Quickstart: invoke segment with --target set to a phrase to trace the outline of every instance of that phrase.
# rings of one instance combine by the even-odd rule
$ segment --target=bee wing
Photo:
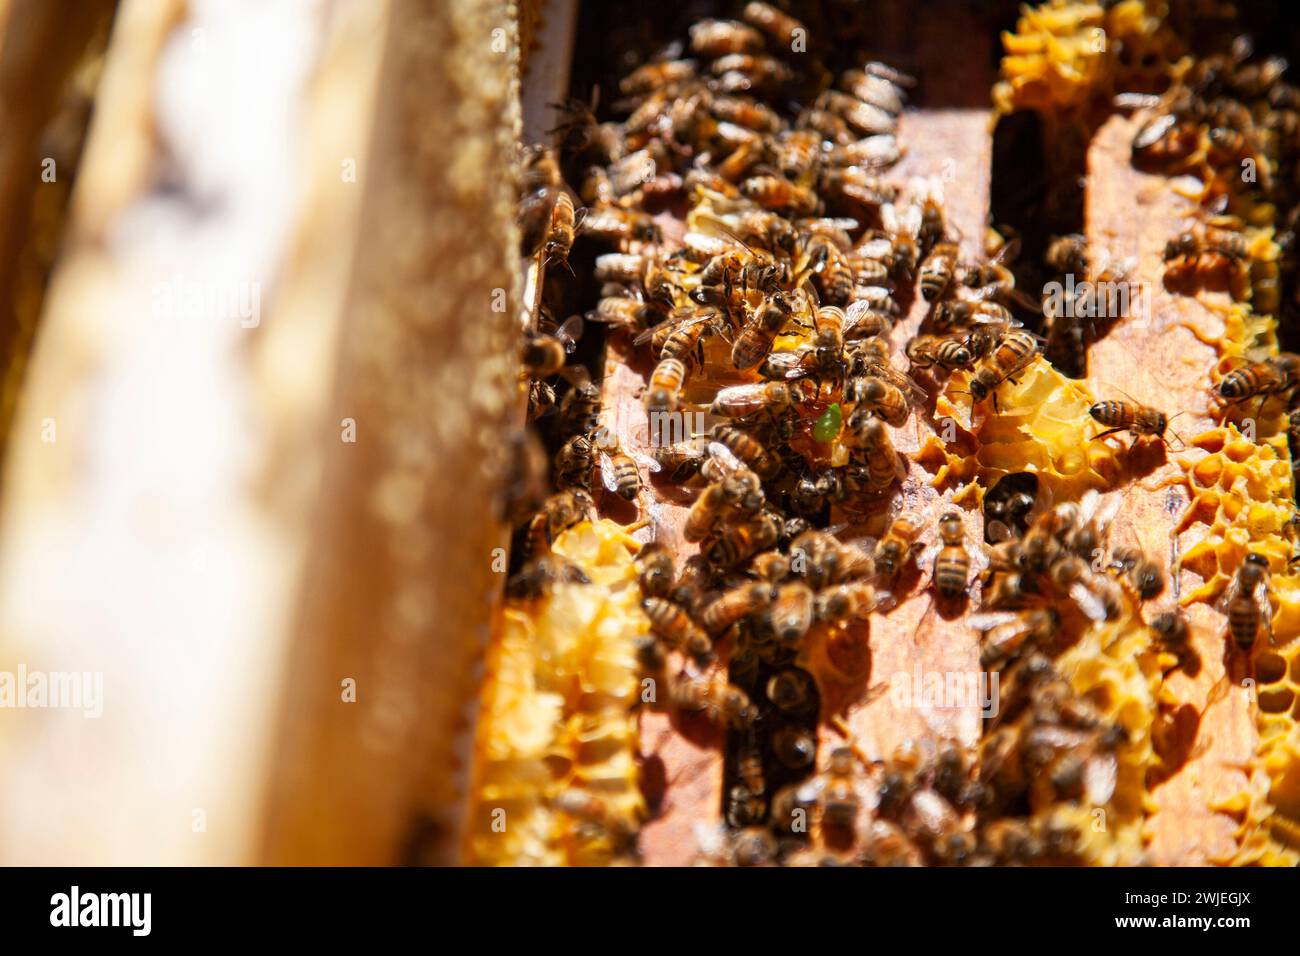
[[[731,451],[727,446],[719,442],[709,442],[706,449],[708,454],[714,458],[720,460],[727,471],[737,471],[742,467],[742,463]]]
[[[602,483],[606,490],[612,493],[617,491],[617,483],[611,457],[606,451],[602,450],[599,454],[599,464]]]
[[[1230,605],[1240,596],[1240,585],[1237,575],[1234,574],[1228,585],[1221,594],[1215,603],[1215,609],[1221,613],[1226,614]]]
[[[1106,621],[1107,615],[1104,603],[1091,592],[1084,584],[1077,582],[1069,588],[1069,595],[1081,612],[1091,620],[1099,623]]]
[[[927,397],[927,393],[923,387],[908,375],[895,367],[881,363],[874,363],[867,367],[867,372],[892,384],[901,390],[915,403],[924,402]]]
[[[1147,94],[1127,92],[1114,95],[1112,102],[1115,108],[1124,111],[1134,111],[1142,109],[1151,109],[1157,107],[1160,101],[1160,96],[1156,94]]]
[[[692,314],[688,313],[681,316],[671,317],[639,334],[633,339],[633,346],[640,346],[652,340],[654,336],[662,331],[671,330],[710,321],[714,317],[710,314]]]
[[[766,378],[779,380],[792,380],[806,377],[811,374],[811,366],[807,360],[814,353],[811,348],[805,346],[794,350],[771,352],[763,362],[763,373]]]
[[[1116,788],[1118,775],[1118,758],[1112,753],[1099,753],[1089,757],[1084,766],[1084,790],[1092,806],[1099,807],[1106,806],[1110,801]]]
[[[742,416],[754,413],[762,407],[762,393],[766,383],[758,382],[724,387],[715,393],[713,408],[717,408],[725,404],[740,408]]]
[[[1273,608],[1269,595],[1267,575],[1257,584],[1253,595],[1253,599],[1259,608],[1261,616],[1261,624],[1267,634],[1270,644],[1275,643],[1272,627]]]
[[[635,461],[640,466],[644,467],[651,472],[658,472],[664,469],[656,458],[636,449],[627,449],[625,453]]]
[[[986,632],[1000,626],[1017,620],[1019,616],[1018,612],[1010,611],[998,611],[994,612],[983,612],[970,615],[965,621],[974,629],[982,632]]]
[[[576,350],[577,340],[581,335],[583,330],[583,316],[575,314],[565,321],[554,333],[555,337],[564,344],[565,351],[570,354]]]

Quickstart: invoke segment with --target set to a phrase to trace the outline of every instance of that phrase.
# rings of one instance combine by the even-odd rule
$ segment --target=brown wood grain
[[[1171,427],[1187,439],[1215,425],[1210,416],[1210,374],[1220,355],[1208,342],[1223,336],[1223,321],[1197,298],[1172,294],[1163,285],[1165,242],[1190,225],[1194,204],[1179,194],[1198,185],[1136,170],[1129,161],[1132,138],[1145,117],[1111,117],[1094,136],[1088,157],[1087,234],[1094,251],[1137,259],[1131,280],[1139,285],[1149,306],[1117,322],[1089,349],[1089,383],[1099,398],[1129,396],[1171,414],[1184,413]],[[1206,748],[1151,794],[1156,811],[1148,822],[1152,863],[1202,864],[1232,855],[1236,821],[1210,810],[1210,803],[1246,789],[1246,775],[1237,768],[1255,752],[1257,733],[1246,693],[1233,691],[1204,713],[1196,746]],[[1159,443],[1147,443],[1142,455],[1129,458],[1131,472],[1117,493],[1124,500],[1111,531],[1111,544],[1126,543],[1171,560],[1170,535],[1189,502],[1186,490],[1175,483],[1183,471]],[[1223,677],[1224,617],[1203,603],[1188,608],[1193,644],[1204,664],[1194,680],[1179,671],[1168,678],[1166,688],[1173,699],[1203,712],[1210,689]],[[1204,527],[1192,526],[1181,534],[1177,549],[1182,553],[1204,534]],[[1179,584],[1182,592],[1202,584],[1200,577],[1184,567]],[[1193,458],[1204,453],[1192,449],[1178,454]],[[1159,603],[1162,610],[1173,601],[1168,593]]]

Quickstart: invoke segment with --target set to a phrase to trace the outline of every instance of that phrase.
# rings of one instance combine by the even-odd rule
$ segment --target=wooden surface
[[[961,238],[964,253],[973,256],[981,251],[989,200],[991,133],[987,92],[993,81],[990,32],[961,4],[949,4],[945,16],[917,18],[892,13],[881,22],[879,56],[919,73],[923,81],[911,109],[903,117],[898,135],[907,155],[888,175],[900,183],[914,177],[936,177],[943,183],[946,212]],[[932,600],[923,576],[912,571],[904,576],[911,589],[889,615],[873,614],[870,621],[871,674],[848,694],[826,701],[820,752],[844,740],[824,720],[842,715],[865,752],[872,757],[888,756],[904,740],[955,738],[972,745],[981,733],[978,708],[935,710],[918,707],[897,708],[885,694],[866,699],[870,688],[898,673],[912,675],[914,670],[969,673],[978,672],[978,634],[960,622],[929,611]],[[683,736],[665,714],[642,715],[642,754],[649,762],[650,789],[664,793],[656,815],[640,831],[640,852],[648,865],[689,864],[698,849],[697,830],[714,828],[722,821],[722,734]],[[630,369],[623,352],[612,348],[605,367],[606,424],[627,444],[643,447],[646,416],[638,397],[644,384],[644,356]],[[935,524],[944,509],[941,495],[930,485],[931,474],[911,460],[908,474],[890,508],[892,514],[906,507],[922,511],[930,521],[924,542],[932,544]],[[692,496],[678,493],[673,501],[654,493],[649,516],[677,546],[679,561],[695,553],[696,546],[682,541],[678,531]],[[932,427],[932,415],[922,414],[892,432],[899,451],[913,453]],[[899,367],[905,366],[902,349],[925,315],[926,303],[918,296],[892,334]],[[983,540],[979,515],[966,513],[969,541]],[[959,48],[961,69],[952,69],[948,53]]]
[[[1182,324],[1192,324],[1212,338],[1222,322],[1195,299],[1171,295],[1163,288],[1163,246],[1186,222],[1192,206],[1172,190],[1167,179],[1133,170],[1129,160],[1131,139],[1140,119],[1115,116],[1098,132],[1089,151],[1085,230],[1093,247],[1115,257],[1138,259],[1132,279],[1144,290],[1146,308],[1118,322],[1089,351],[1089,384],[1099,396],[1117,397],[1112,385],[1168,413],[1188,411],[1174,426],[1182,436],[1208,429],[1209,375],[1218,355]],[[905,113],[898,137],[908,152],[890,178],[941,177],[949,220],[960,232],[965,255],[980,253],[988,209],[992,143],[986,92],[993,82],[988,29],[954,15],[915,25],[892,21],[883,32],[902,44],[902,61],[920,72],[924,84],[915,109]],[[926,574],[912,574],[910,589],[896,610],[870,619],[871,673],[858,699],[831,701],[822,723],[822,751],[844,739],[824,721],[839,712],[868,757],[883,758],[906,739],[954,737],[973,745],[981,734],[976,708],[936,711],[897,707],[887,694],[865,700],[865,691],[920,666],[924,672],[979,672],[978,635],[961,621],[932,613]],[[1254,752],[1256,733],[1247,694],[1235,691],[1217,703],[1203,721],[1199,755],[1152,794],[1150,861],[1168,864],[1206,863],[1232,854],[1236,822],[1210,809],[1211,802],[1241,790],[1247,781],[1239,765]],[[683,738],[663,715],[642,717],[642,751],[653,763],[654,787],[665,788],[659,814],[642,830],[641,849],[647,864],[687,863],[696,851],[695,825],[714,826],[720,818],[722,758],[714,742]],[[1130,470],[1114,493],[1124,500],[1111,537],[1112,544],[1134,544],[1173,563],[1169,534],[1186,504],[1185,491],[1161,485],[1182,472],[1161,450],[1130,459]],[[1202,710],[1209,690],[1223,674],[1222,616],[1203,604],[1190,609],[1194,643],[1205,665],[1194,680],[1177,673],[1167,688],[1175,699]],[[645,420],[637,400],[643,377],[625,366],[621,353],[612,353],[606,369],[606,404],[616,410],[613,426],[622,435]],[[916,508],[930,519],[924,543],[933,543],[933,523],[944,506],[925,469],[910,460],[908,475],[891,509]],[[893,433],[899,450],[912,453],[934,427],[932,407]],[[924,317],[925,302],[918,301],[892,334],[898,353]],[[656,498],[650,511],[671,532],[682,520],[682,506]],[[982,517],[964,509],[970,543],[982,540]],[[1184,569],[1181,587],[1194,587],[1200,580]],[[1147,609],[1148,618],[1171,602],[1167,592],[1162,605]],[[1197,534],[1191,528],[1180,543],[1185,548]]]
[[[1123,397],[1119,390],[1170,415],[1186,411],[1171,427],[1186,440],[1216,424],[1209,415],[1211,374],[1220,353],[1207,343],[1222,335],[1223,321],[1196,298],[1171,294],[1163,285],[1165,242],[1190,226],[1194,204],[1176,192],[1170,178],[1135,170],[1130,161],[1131,141],[1145,116],[1113,117],[1094,136],[1088,157],[1087,234],[1093,248],[1119,258],[1136,257],[1137,265],[1130,279],[1141,287],[1148,307],[1115,323],[1089,350],[1089,383],[1097,397]],[[1166,864],[1201,864],[1232,855],[1236,821],[1210,810],[1210,804],[1245,789],[1247,777],[1238,767],[1253,755],[1258,738],[1247,692],[1235,689],[1203,714],[1197,746],[1206,748],[1152,794],[1156,811],[1148,821],[1152,862]],[[1170,534],[1189,503],[1186,490],[1176,483],[1183,470],[1158,443],[1148,443],[1148,452],[1130,460],[1134,466],[1118,494],[1124,499],[1111,533],[1111,542],[1138,545],[1151,555],[1163,555],[1168,569]],[[1168,689],[1174,698],[1203,712],[1210,689],[1223,677],[1224,617],[1203,603],[1188,607],[1193,643],[1204,665],[1194,680],[1181,671],[1168,677]],[[1205,533],[1196,525],[1183,532],[1177,545],[1182,553]],[[1203,583],[1191,570],[1182,569],[1180,587],[1183,593]],[[1168,592],[1159,602],[1161,609],[1173,602]],[[1192,458],[1204,453],[1191,449],[1180,453]],[[1197,184],[1182,182],[1185,191]]]

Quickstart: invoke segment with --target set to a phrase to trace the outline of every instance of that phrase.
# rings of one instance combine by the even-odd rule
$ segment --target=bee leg
[[[1115,427],[1102,432],[1092,437],[1092,440],[1096,440],[1104,438],[1116,433],[1123,431],[1124,427]]]

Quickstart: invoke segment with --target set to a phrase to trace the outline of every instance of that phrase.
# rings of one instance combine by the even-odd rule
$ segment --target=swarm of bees
[[[1165,567],[1135,547],[1108,541],[1116,500],[1095,492],[1055,505],[1033,480],[985,496],[985,542],[975,544],[959,509],[888,514],[908,465],[893,436],[955,374],[974,404],[997,416],[1000,391],[1043,355],[1081,364],[1093,331],[1066,316],[1045,316],[1043,338],[1021,325],[1043,305],[1015,287],[1016,237],[992,235],[983,260],[970,261],[947,220],[938,183],[888,178],[904,150],[895,133],[914,79],[879,61],[829,74],[816,59],[789,56],[803,24],[766,3],[752,2],[737,21],[701,20],[684,43],[624,77],[612,120],[598,120],[595,101],[564,104],[555,144],[525,150],[519,219],[524,250],[539,275],[537,327],[524,333],[520,356],[532,425],[549,439],[551,493],[511,499],[518,528],[510,595],[520,602],[543,600],[557,587],[590,584],[583,570],[551,550],[557,537],[608,510],[636,506],[634,529],[650,533],[634,559],[647,633],[637,639],[637,665],[658,693],[642,704],[719,728],[728,738],[722,836],[702,853],[715,862],[981,865],[1076,862],[1079,833],[1039,811],[1065,801],[1103,807],[1111,798],[1129,733],[1060,675],[1053,658],[1086,628],[1126,620],[1148,629],[1151,643],[1193,674],[1188,623],[1180,609],[1140,612],[1167,592]],[[949,741],[871,761],[854,745],[820,747],[821,689],[806,656],[815,635],[838,678],[863,681],[869,672],[868,621],[914,587],[913,567],[926,578],[936,606],[972,602],[983,669],[1002,674],[1001,705],[976,749]],[[604,326],[643,372],[647,443],[606,428],[600,388],[573,356],[585,327]],[[1229,640],[1246,659],[1269,619],[1267,558],[1249,554],[1224,598]],[[1226,258],[1225,276],[1254,279],[1237,235],[1217,219],[1169,243],[1170,270],[1207,271],[1211,254]],[[1126,397],[1099,400],[1088,409],[1102,441],[1119,433],[1169,444],[1170,417]],[[1297,358],[1285,355],[1235,369],[1215,386],[1224,403],[1294,393]],[[1047,251],[1047,263],[1058,272],[1121,279],[1131,265],[1100,262],[1081,236],[1064,236]],[[585,313],[557,321],[573,300],[557,289],[587,252],[599,295]],[[650,482],[690,501],[679,530],[662,529],[646,500]],[[1182,118],[1139,133],[1134,154],[1165,156]],[[600,795],[584,790],[556,808],[600,829]],[[926,304],[921,326],[899,351],[890,342],[895,323],[916,300]],[[846,524],[872,521],[880,537],[841,541]],[[1207,136],[1201,147],[1244,156],[1250,148]],[[674,550],[677,536],[699,549],[686,561]],[[1164,115],[1184,117],[1189,107],[1168,98]]]

